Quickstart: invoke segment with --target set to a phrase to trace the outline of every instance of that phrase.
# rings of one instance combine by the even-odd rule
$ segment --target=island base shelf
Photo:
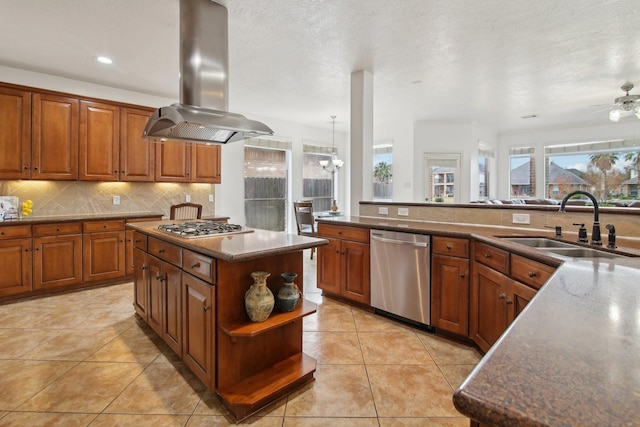
[[[290,357],[227,388],[217,391],[224,405],[232,418],[237,422],[245,419],[281,397],[286,395],[296,388],[314,380],[313,375],[316,369],[316,359],[302,352]]]

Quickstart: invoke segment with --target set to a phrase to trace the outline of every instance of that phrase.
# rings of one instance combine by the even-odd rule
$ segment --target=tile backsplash
[[[50,181],[14,180],[16,181],[0,181],[0,195],[18,197],[21,203],[29,199],[33,201],[32,217],[44,217],[58,215],[128,213],[146,212],[161,213],[168,218],[171,205],[185,202],[187,194],[191,198],[191,202],[203,205],[203,216],[216,214],[214,202],[209,202],[209,195],[215,194],[214,184],[149,183],[123,182]],[[120,205],[114,205],[113,201],[114,196],[120,196]]]

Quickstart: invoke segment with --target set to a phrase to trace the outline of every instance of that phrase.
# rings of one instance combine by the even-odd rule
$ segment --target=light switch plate
[[[398,208],[398,216],[408,216],[409,214],[409,209],[407,208]]]
[[[191,197],[190,195],[186,195],[185,197],[185,201],[188,203],[189,202],[191,202]]]
[[[209,194],[208,197],[208,201],[210,202],[214,202],[214,196],[213,194]]]
[[[513,214],[512,217],[512,223],[515,224],[530,224],[530,215],[528,214]]]
[[[386,207],[379,207],[378,210],[378,214],[385,215],[389,214],[388,213],[388,208]]]
[[[113,196],[113,205],[120,205],[120,196]]]

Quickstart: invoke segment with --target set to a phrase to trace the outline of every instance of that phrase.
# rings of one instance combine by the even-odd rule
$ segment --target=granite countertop
[[[193,251],[227,261],[241,261],[289,252],[299,251],[327,244],[328,240],[279,232],[256,229],[252,232],[219,236],[195,238],[191,239],[168,233],[157,229],[158,225],[165,223],[171,223],[175,221],[151,221],[145,222],[128,223],[127,227]]]
[[[163,214],[158,212],[132,212],[128,213],[116,213],[106,214],[102,213],[88,214],[74,214],[66,215],[44,216],[31,216],[25,217],[15,220],[0,222],[0,226],[4,226],[47,223],[57,223],[88,220],[106,220],[129,219],[134,219],[152,217],[162,217]]]
[[[477,421],[495,426],[569,426],[640,425],[640,258],[561,258],[544,255],[532,248],[502,240],[495,236],[530,235],[553,237],[553,231],[429,222],[383,220],[376,218],[341,217],[317,221],[363,227],[413,231],[479,239],[551,264],[554,257],[559,268],[476,367],[454,394],[454,404],[460,412]],[[621,248],[636,255],[636,249]]]

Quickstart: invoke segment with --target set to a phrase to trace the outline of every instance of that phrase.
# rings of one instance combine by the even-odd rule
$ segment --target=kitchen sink
[[[538,249],[541,251],[566,257],[579,258],[615,258],[624,257],[624,255],[608,252],[600,250],[578,246],[571,243],[560,241],[542,237],[505,237],[503,240],[524,245],[530,247]]]
[[[531,247],[538,248],[576,248],[576,246],[570,243],[563,242],[547,238],[539,237],[519,237],[515,238],[503,238],[503,240],[524,245]]]
[[[545,249],[546,252],[550,252],[554,254],[568,257],[577,258],[617,258],[624,257],[624,255],[588,248],[578,247],[571,247],[569,248],[551,248]]]

